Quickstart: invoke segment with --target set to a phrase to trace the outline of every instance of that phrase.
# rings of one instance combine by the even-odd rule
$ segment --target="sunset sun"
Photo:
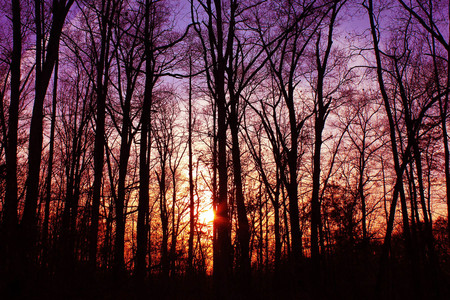
[[[200,222],[204,224],[209,225],[214,221],[214,217],[215,215],[212,207],[208,207],[210,208],[204,210],[200,212],[199,217]]]

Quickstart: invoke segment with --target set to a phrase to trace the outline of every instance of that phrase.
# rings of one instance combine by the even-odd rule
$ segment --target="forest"
[[[5,299],[450,299],[450,154],[448,137],[450,72],[449,1],[443,0],[0,0],[0,296]]]

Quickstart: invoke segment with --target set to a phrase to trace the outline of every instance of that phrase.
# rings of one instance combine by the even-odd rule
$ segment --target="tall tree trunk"
[[[318,233],[322,226],[320,200],[319,196],[320,186],[321,160],[322,135],[332,99],[325,101],[324,90],[324,83],[327,65],[333,41],[333,34],[334,24],[338,11],[337,2],[335,2],[332,11],[331,18],[328,29],[328,34],[326,48],[322,59],[321,57],[320,46],[321,35],[319,31],[316,47],[317,87],[317,91],[315,107],[315,118],[314,129],[315,135],[313,161],[313,181],[311,203],[311,256],[313,267],[316,278],[316,282],[320,284],[320,258],[319,237]]]
[[[448,144],[448,134],[446,126],[448,106],[449,104],[449,93],[446,93],[444,100],[444,103],[442,113],[441,121],[442,125],[443,137],[445,156],[445,173],[446,183],[447,205],[447,220],[448,242],[450,246],[450,152]],[[447,90],[450,89],[450,52],[447,48],[447,79],[446,86]],[[448,16],[450,19],[450,6],[449,4]],[[450,22],[449,24],[449,33],[450,31]]]
[[[20,76],[22,44],[21,17],[21,6],[19,0],[12,0],[12,15],[13,37],[13,49],[11,61],[11,80],[10,99],[8,123],[8,128],[5,157],[6,155],[6,181],[5,202],[3,212],[2,236],[5,235],[6,240],[2,247],[5,247],[5,253],[1,253],[4,258],[9,257],[9,263],[7,259],[6,271],[12,270],[15,266],[16,244],[17,224],[18,220],[17,209],[18,207],[17,166],[18,120],[20,96]]]
[[[151,16],[151,0],[145,0],[145,20],[144,39],[146,70],[144,97],[141,118],[141,132],[139,162],[139,198],[138,209],[137,232],[137,238],[136,261],[135,274],[138,280],[142,280],[146,276],[147,262],[146,262],[148,238],[149,192],[149,159],[150,139],[151,121],[150,116],[152,103],[153,83],[153,48],[151,32],[154,20]]]
[[[440,115],[440,120],[443,139],[444,153],[444,168],[446,187],[447,209],[447,228],[448,242],[450,246],[450,151],[448,142],[447,121],[448,108],[449,98],[449,92],[445,93],[445,96],[442,97],[440,96],[442,91],[440,82],[439,77],[438,65],[437,58],[435,37],[432,35],[432,53],[434,72],[434,79],[437,89],[439,105]],[[447,73],[446,84],[443,88],[448,90],[450,87],[450,52],[447,48]],[[430,21],[432,21],[432,15],[433,11],[434,10],[430,9]],[[450,4],[449,6],[448,17],[450,17]],[[430,0],[430,7],[432,3]],[[450,22],[449,24],[449,31],[450,29]]]
[[[439,105],[441,109],[441,126],[443,134],[444,154],[444,162],[445,166],[444,171],[445,171],[446,187],[447,209],[447,227],[448,241],[450,246],[450,153],[448,141],[447,121],[447,117],[449,98],[449,93],[446,93],[443,104],[441,98],[439,100]],[[447,60],[448,64],[447,65],[447,81],[446,88],[449,89],[450,87],[450,52],[449,50]],[[450,9],[449,11],[449,18],[450,16]]]
[[[108,60],[110,46],[111,30],[111,20],[113,16],[116,4],[114,0],[103,0],[100,13],[101,22],[100,27],[100,55],[96,67],[97,75],[95,88],[97,109],[96,114],[96,125],[94,147],[94,176],[91,212],[91,220],[89,236],[89,263],[92,270],[96,269],[98,235],[99,225],[99,211],[101,196],[103,175],[105,144],[105,125],[106,103],[109,79],[109,58]]]
[[[51,119],[50,138],[50,142],[48,164],[48,168],[46,182],[46,195],[44,211],[43,233],[42,242],[43,251],[42,254],[42,265],[45,267],[48,263],[48,250],[49,246],[48,242],[49,226],[50,204],[51,198],[51,191],[53,168],[54,142],[55,131],[56,115],[57,93],[58,67],[58,57],[55,64],[53,87],[52,112]]]
[[[264,269],[264,234],[263,227],[264,229],[263,221],[267,215],[263,213],[263,209],[264,205],[262,201],[262,186],[263,184],[260,177],[259,179],[259,184],[257,200],[258,202],[258,216],[259,220],[258,225],[259,229],[258,244],[257,252],[258,260],[258,267],[259,271],[263,271]],[[266,223],[267,225],[267,221],[266,219]]]
[[[289,201],[289,216],[292,241],[292,249],[294,262],[296,266],[303,254],[302,233],[300,229],[300,225],[298,201],[298,189],[297,176],[298,162],[297,164],[298,156],[298,140],[299,134],[293,97],[294,92],[293,87],[290,86],[289,96],[285,99],[288,110],[291,140],[291,148],[288,152],[289,180],[286,185]]]
[[[161,253],[161,268],[164,279],[168,277],[169,271],[168,244],[168,222],[167,205],[166,192],[167,194],[166,183],[166,179],[165,162],[164,158],[160,158],[162,159],[161,166],[161,174],[159,179],[160,191],[160,196],[159,194],[160,202],[160,208],[161,228],[162,232]]]
[[[178,232],[178,225],[177,218],[175,213],[176,207],[176,197],[177,199],[176,190],[176,168],[172,170],[172,182],[173,186],[171,214],[172,216],[172,229],[171,236],[170,259],[170,275],[173,279],[175,277],[175,273],[176,253],[177,238]]]
[[[314,145],[313,168],[313,181],[311,203],[311,255],[313,267],[316,271],[319,271],[319,257],[320,255],[318,234],[319,226],[320,222],[321,224],[319,193],[320,187],[320,173],[321,155],[320,155],[322,140],[322,133],[324,125],[323,116],[319,114],[315,122],[315,141]]]
[[[362,241],[363,251],[365,252],[368,246],[367,223],[367,218],[366,199],[364,189],[364,176],[366,159],[365,156],[365,150],[366,146],[365,141],[366,136],[364,132],[362,143],[361,150],[359,161],[358,187],[358,192],[361,203],[362,226]]]
[[[406,201],[403,189],[403,172],[406,166],[405,161],[400,165],[396,141],[395,126],[389,100],[385,87],[383,77],[383,71],[381,62],[381,58],[379,46],[379,38],[377,34],[377,29],[374,18],[373,1],[369,0],[368,6],[366,8],[368,12],[371,30],[372,39],[376,61],[377,71],[377,77],[389,124],[391,145],[396,175],[397,176],[390,208],[386,232],[384,240],[379,272],[377,280],[376,291],[379,295],[381,291],[381,284],[387,264],[388,255],[389,255],[391,239],[398,197],[400,193],[403,219],[403,233],[410,255],[412,251],[409,224],[406,208]],[[415,261],[412,259],[412,275],[413,285],[417,288],[418,286],[416,281],[415,266],[414,268]],[[408,157],[410,149],[409,143],[403,157]]]
[[[28,175],[26,187],[26,196],[23,216],[21,224],[23,228],[25,247],[30,249],[28,253],[33,261],[36,254],[33,249],[35,245],[37,237],[37,207],[39,192],[39,181],[43,135],[43,107],[45,97],[54,66],[58,56],[60,38],[67,13],[74,0],[64,1],[53,1],[52,14],[52,23],[47,44],[44,44],[44,38],[41,26],[42,21],[41,6],[41,0],[35,0],[35,7],[36,39],[36,61],[35,98],[30,127],[30,132],[28,150]]]
[[[288,206],[286,202],[286,198],[285,189],[284,187],[281,187],[282,196],[283,202],[282,201],[283,206],[283,210],[284,232],[284,238],[286,241],[286,252],[289,262],[291,259],[292,254],[291,247],[291,242],[289,232],[289,223],[288,210]]]
[[[224,39],[222,13],[222,4],[220,0],[214,0],[216,16],[216,26],[213,25],[213,21],[211,0],[207,0],[207,4],[209,12],[208,30],[210,37],[215,37],[216,43],[210,38],[210,42],[213,47],[212,51],[217,51],[217,59],[213,66],[213,73],[215,88],[215,97],[217,112],[217,137],[218,149],[217,153],[218,183],[218,194],[216,212],[213,225],[217,240],[216,247],[212,250],[215,252],[213,266],[214,285],[217,293],[226,292],[231,268],[231,254],[230,250],[231,244],[231,227],[228,209],[228,179],[227,156],[227,138],[226,134],[227,128],[226,118],[227,110],[225,86],[226,59],[224,56]]]
[[[128,162],[130,154],[130,148],[131,146],[129,134],[131,125],[130,116],[130,111],[132,92],[128,87],[123,110],[123,122],[121,136],[121,140],[119,164],[119,174],[115,209],[116,229],[115,235],[114,262],[116,275],[119,279],[122,277],[125,270],[124,256],[125,226],[126,222],[125,207],[125,184],[128,168]]]
[[[250,235],[243,191],[241,162],[240,155],[241,157],[238,134],[238,122],[237,101],[238,103],[237,95],[233,95],[232,91],[230,91],[232,100],[229,121],[232,139],[232,149],[233,167],[235,190],[235,196],[237,208],[238,220],[238,237],[240,249],[240,269],[243,282],[241,282],[244,286],[248,284],[247,280],[250,280],[251,270],[249,252]],[[244,287],[248,289],[248,286]]]
[[[233,53],[233,43],[235,38],[235,34],[237,2],[231,0],[230,7],[230,19],[228,31],[228,36],[226,53],[228,53],[228,66],[226,69],[227,75],[227,87],[229,94],[229,109],[228,123],[231,131],[232,145],[231,149],[232,153],[233,174],[235,190],[235,197],[237,209],[237,217],[238,221],[237,236],[239,243],[239,272],[242,277],[240,283],[243,290],[248,290],[248,287],[251,273],[250,250],[250,235],[244,196],[243,189],[242,177],[241,154],[239,142],[239,106],[240,92],[236,90],[236,70],[234,70],[234,60],[238,59],[238,55]]]
[[[189,59],[189,86],[188,121],[188,160],[189,183],[189,229],[188,252],[188,270],[189,274],[193,274],[193,264],[194,240],[195,226],[194,195],[193,172],[193,167],[192,134],[192,57],[190,54]]]
[[[447,50],[447,73],[446,88],[448,89],[450,85],[450,70],[449,66],[450,56],[450,47],[448,41],[446,41],[444,36],[440,33],[438,27],[433,19],[433,1],[429,1],[428,6],[430,10],[428,13],[422,4],[419,6],[424,10],[425,14],[428,18],[427,20],[417,13],[412,6],[410,7],[402,0],[398,0],[404,9],[408,11],[412,17],[414,17],[427,32],[432,35],[433,52],[435,52],[435,39]],[[441,113],[441,126],[443,131],[444,153],[445,173],[446,179],[447,207],[448,217],[450,217],[450,198],[449,194],[450,188],[450,156],[448,142],[448,135],[446,127],[449,94],[448,91],[445,93],[443,106],[441,105],[442,101],[439,96],[440,111]],[[449,241],[450,244],[450,221],[448,221],[447,226]],[[450,6],[448,6],[447,16],[450,17]],[[435,59],[435,55],[433,55],[433,59]],[[438,82],[435,83],[439,86]],[[450,22],[449,24],[449,30],[450,28]],[[427,23],[428,20],[430,24]]]

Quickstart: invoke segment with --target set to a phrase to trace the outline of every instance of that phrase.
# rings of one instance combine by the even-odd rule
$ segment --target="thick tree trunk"
[[[297,176],[298,162],[297,164],[298,156],[298,132],[296,116],[293,97],[293,87],[291,87],[289,93],[289,97],[285,99],[288,110],[290,127],[291,143],[291,148],[288,154],[289,177],[289,181],[286,186],[289,200],[289,216],[292,241],[292,252],[295,265],[297,265],[303,255],[302,234],[300,227],[298,200],[298,189]]]
[[[394,222],[396,207],[399,194],[400,194],[403,220],[403,232],[410,257],[413,257],[411,244],[409,224],[405,197],[403,187],[403,172],[406,166],[405,161],[400,165],[396,141],[395,125],[387,93],[385,87],[383,77],[383,71],[381,61],[381,57],[378,42],[377,29],[374,18],[373,1],[369,0],[368,6],[367,8],[368,12],[375,55],[377,68],[377,77],[385,108],[389,124],[391,145],[395,169],[396,175],[397,176],[391,203],[387,227],[383,245],[379,272],[377,280],[376,291],[379,295],[381,291],[381,285],[385,270],[386,270],[390,248],[391,238]],[[415,263],[414,258],[411,260],[412,270],[411,274],[413,283],[416,289],[418,287],[417,282]],[[409,142],[404,154],[405,158],[409,156],[410,150]]]
[[[74,0],[64,1],[55,1],[53,5],[53,9],[52,13],[53,17],[47,47],[42,49],[43,38],[41,24],[41,0],[36,0],[35,5],[36,39],[36,73],[35,98],[30,127],[30,133],[28,149],[28,173],[24,211],[21,225],[23,228],[25,247],[30,247],[29,255],[33,256],[33,249],[35,245],[37,237],[37,207],[39,192],[39,181],[41,158],[43,135],[43,107],[45,97],[54,66],[58,56],[60,38],[65,20],[65,18]],[[45,58],[42,56],[45,50]]]
[[[121,136],[121,140],[119,164],[119,174],[115,210],[116,230],[115,235],[114,262],[116,275],[119,280],[125,270],[124,256],[125,226],[126,222],[125,209],[125,185],[128,168],[128,163],[130,155],[130,149],[131,145],[129,135],[131,125],[130,118],[130,111],[132,92],[128,87],[123,110],[123,122]]]
[[[211,0],[207,0],[207,4],[211,14],[209,16],[208,30],[210,37],[216,38],[216,45],[210,38],[210,42],[217,51],[217,60],[213,68],[213,73],[215,89],[215,97],[217,112],[217,137],[218,149],[217,153],[218,183],[218,194],[216,210],[216,214],[213,225],[217,241],[213,250],[215,252],[213,266],[214,285],[217,293],[222,294],[227,291],[228,282],[231,270],[231,255],[230,251],[231,245],[231,227],[228,209],[228,179],[227,156],[227,135],[226,137],[227,125],[226,119],[227,109],[225,87],[226,60],[223,54],[224,48],[224,39],[222,13],[222,5],[220,0],[214,0],[214,4],[216,13],[216,26],[213,25],[213,21]]]
[[[103,176],[104,156],[105,125],[105,109],[106,95],[103,94],[103,91],[97,91],[97,109],[96,128],[94,148],[94,172],[93,193],[91,211],[91,225],[89,239],[89,261],[92,269],[96,268],[97,251],[99,212],[101,194],[102,180]]]
[[[231,269],[231,259],[230,254],[231,238],[230,234],[231,226],[228,213],[228,182],[227,153],[226,148],[227,144],[226,137],[226,111],[225,94],[223,88],[224,84],[223,73],[217,75],[218,79],[216,82],[218,82],[218,119],[217,123],[218,129],[217,133],[218,147],[218,179],[219,183],[218,192],[218,198],[216,212],[216,216],[214,220],[214,224],[217,231],[217,249],[214,250],[217,252],[217,259],[214,263],[214,276],[217,284],[223,287],[227,285],[228,279]]]
[[[1,247],[3,259],[9,257],[6,261],[5,267],[7,272],[14,268],[17,250],[16,240],[18,217],[17,209],[18,207],[17,166],[18,120],[20,96],[20,85],[22,41],[21,22],[21,8],[19,0],[12,0],[13,48],[11,62],[11,80],[10,99],[6,148],[5,157],[6,155],[6,182],[5,201],[3,209],[3,213],[2,236],[5,236],[6,240]]]
[[[249,251],[250,238],[248,221],[243,191],[241,162],[240,155],[241,157],[238,134],[238,114],[236,106],[237,106],[237,96],[234,95],[231,105],[231,110],[229,120],[232,138],[232,150],[233,166],[235,190],[235,198],[237,207],[238,219],[238,237],[240,249],[240,269],[243,281],[247,281],[250,280],[251,270]]]
[[[139,190],[138,217],[137,224],[137,240],[136,259],[135,274],[138,280],[142,280],[146,276],[147,262],[146,262],[148,238],[149,192],[149,158],[151,121],[150,116],[152,103],[153,83],[153,47],[151,37],[151,31],[153,27],[153,19],[151,15],[151,0],[145,0],[145,27],[144,31],[145,39],[144,45],[145,49],[146,72],[144,97],[141,118],[141,134],[140,143],[139,166],[139,181],[140,179]]]

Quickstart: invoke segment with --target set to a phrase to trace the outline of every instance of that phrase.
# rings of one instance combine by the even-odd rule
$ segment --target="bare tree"
[[[356,193],[359,199],[361,207],[362,246],[364,251],[368,250],[369,243],[368,222],[368,214],[372,210],[368,208],[368,188],[373,176],[374,168],[369,168],[377,152],[385,145],[382,139],[383,133],[379,131],[380,122],[378,120],[381,107],[379,104],[371,104],[372,98],[370,94],[364,92],[360,95],[356,94],[354,99],[351,104],[350,112],[346,119],[345,123],[350,122],[348,130],[348,136],[351,142],[352,147],[356,153],[355,160],[357,176]]]
[[[311,257],[315,272],[317,282],[320,282],[320,265],[319,232],[321,228],[322,221],[321,220],[319,192],[320,190],[321,156],[322,136],[326,121],[330,111],[332,103],[333,92],[339,88],[340,84],[333,89],[327,92],[325,85],[326,77],[330,72],[330,69],[344,62],[335,62],[334,66],[330,65],[330,55],[332,54],[333,32],[336,25],[336,20],[339,12],[342,8],[346,1],[334,1],[332,6],[328,23],[328,31],[326,35],[325,49],[321,50],[322,36],[322,31],[320,30],[316,41],[315,54],[317,73],[317,81],[314,108],[314,144],[313,165],[311,207]],[[344,82],[348,74],[343,73],[343,78],[338,83]]]
[[[300,68],[305,54],[305,50],[309,45],[319,23],[314,22],[316,8],[312,2],[308,2],[303,5],[293,2],[279,8],[280,19],[282,23],[278,25],[281,30],[289,29],[282,42],[280,46],[273,44],[271,48],[268,42],[262,39],[267,55],[270,57],[269,62],[270,68],[274,75],[276,85],[287,109],[288,115],[290,134],[290,138],[289,142],[279,139],[281,152],[276,156],[281,159],[283,151],[287,156],[287,163],[289,171],[288,176],[285,175],[284,171],[280,174],[286,187],[289,200],[289,217],[292,240],[293,259],[298,263],[303,254],[302,233],[300,229],[300,221],[298,201],[298,152],[300,140],[300,133],[305,122],[311,115],[298,113],[295,98],[295,90],[300,81]],[[274,137],[280,135],[279,129],[276,128]],[[316,15],[320,20],[323,19],[323,15]],[[270,51],[277,51],[271,56]]]
[[[97,24],[100,35],[99,40],[95,39],[94,32],[90,31],[90,35],[93,58],[95,62],[95,79],[92,77],[96,99],[96,117],[95,121],[96,127],[95,132],[94,155],[94,181],[92,187],[93,192],[92,196],[91,217],[89,240],[89,259],[90,267],[95,271],[97,258],[97,247],[99,223],[99,210],[101,198],[101,192],[104,162],[106,101],[108,92],[109,80],[109,71],[112,59],[111,50],[112,22],[117,16],[117,11],[118,1],[112,0],[102,0],[100,4],[100,10],[96,10],[95,6],[90,7],[93,11]],[[89,17],[92,12],[84,13],[85,20],[88,25]]]
[[[65,19],[74,0],[54,0],[52,3],[52,13],[51,26],[47,36],[45,36],[45,28],[41,27],[46,22],[42,18],[42,13],[41,9],[44,3],[40,0],[35,0],[35,7],[36,43],[36,53],[35,96],[29,136],[27,191],[23,216],[21,224],[23,228],[26,247],[34,247],[37,236],[37,208],[39,192],[39,187],[41,156],[43,135],[43,109],[44,101],[49,83],[58,55],[60,39]]]
[[[53,85],[52,106],[51,120],[50,137],[50,142],[48,164],[48,169],[45,183],[46,187],[45,203],[42,239],[42,264],[44,265],[48,263],[48,244],[49,222],[50,212],[51,190],[52,181],[53,165],[54,148],[55,138],[56,114],[57,104],[57,92],[58,88],[57,84],[58,76],[58,69],[59,61],[57,57],[55,65]]]
[[[450,76],[450,69],[448,65],[450,58],[450,48],[448,40],[445,39],[445,35],[441,34],[443,29],[445,32],[445,23],[438,22],[439,18],[438,15],[450,17],[449,3],[429,1],[427,2],[413,1],[409,4],[402,0],[397,0],[401,5],[413,18],[417,20],[424,30],[431,35],[432,57],[433,58],[434,78],[437,90],[441,120],[442,135],[444,150],[444,159],[447,196],[447,213],[450,217],[450,152],[448,143],[447,122],[447,116],[449,96]],[[441,56],[437,54],[438,48],[436,42],[442,46],[447,53],[447,69],[446,80],[441,80],[439,68],[441,58],[445,57],[445,52]],[[450,242],[450,222],[448,222],[448,234]],[[447,9],[445,9],[447,4]]]
[[[117,194],[114,198],[115,204],[115,214],[116,224],[114,262],[115,271],[119,278],[122,277],[125,270],[124,260],[126,219],[127,211],[126,202],[126,184],[131,147],[133,139],[137,132],[133,127],[133,121],[136,117],[136,112],[133,111],[133,105],[132,100],[136,99],[136,90],[140,73],[144,60],[141,59],[143,51],[140,37],[138,33],[144,18],[139,13],[128,9],[126,15],[121,14],[118,24],[114,29],[115,34],[113,42],[116,49],[116,69],[117,82],[113,83],[114,87],[117,91],[120,110],[118,118],[117,113],[117,108],[113,106],[108,108],[112,120],[120,135],[120,149],[118,166],[119,170],[119,176],[117,180]],[[121,10],[125,11],[127,9],[122,5]],[[131,7],[134,3],[128,3]]]
[[[380,39],[379,34],[379,24],[375,17],[373,2],[371,1],[364,7],[367,9],[369,18],[373,45],[376,62],[377,78],[385,110],[389,124],[390,140],[394,164],[396,179],[389,212],[389,217],[383,247],[377,285],[377,292],[380,293],[381,291],[382,278],[387,266],[387,261],[390,249],[393,228],[396,208],[399,195],[400,194],[403,222],[403,233],[412,265],[412,270],[411,274],[414,287],[418,288],[417,277],[417,273],[411,240],[410,229],[407,210],[406,201],[403,184],[403,173],[406,167],[407,160],[400,161],[399,152],[397,144],[396,129],[396,125],[385,83],[384,74],[384,69],[382,63],[380,47],[379,43]],[[403,153],[403,157],[409,157],[411,149],[411,145],[409,141]]]
[[[226,40],[227,34],[224,28],[224,20],[222,2],[215,0],[213,5],[211,0],[205,2],[199,1],[200,7],[204,10],[207,20],[205,24],[207,33],[206,38],[199,24],[194,27],[197,32],[202,44],[204,58],[205,68],[212,71],[206,73],[207,77],[208,87],[214,100],[215,108],[217,111],[217,130],[214,134],[217,138],[218,149],[217,149],[218,188],[218,197],[213,200],[213,206],[215,210],[213,252],[214,250],[214,267],[213,272],[215,285],[219,293],[226,290],[227,283],[229,279],[231,268],[230,252],[231,242],[230,232],[231,228],[231,223],[229,218],[228,197],[228,180],[227,161],[226,157],[227,153],[226,148],[227,141],[226,134],[227,129],[226,118],[227,109],[226,106],[226,84],[225,80],[227,59],[228,61],[227,40],[231,48],[233,39],[232,37]],[[191,11],[193,22],[197,22],[198,9],[192,3]],[[229,30],[228,34],[233,34]]]
[[[13,47],[11,62],[11,85],[10,94],[11,92],[9,111],[7,140],[6,143],[6,180],[5,203],[3,210],[2,229],[6,234],[6,249],[5,256],[11,255],[11,263],[14,265],[15,261],[13,258],[16,252],[15,237],[17,233],[17,224],[18,220],[17,211],[18,206],[17,167],[17,137],[19,112],[20,90],[21,65],[22,45],[21,10],[20,1],[13,0],[12,5]],[[9,267],[14,268],[14,266]]]

